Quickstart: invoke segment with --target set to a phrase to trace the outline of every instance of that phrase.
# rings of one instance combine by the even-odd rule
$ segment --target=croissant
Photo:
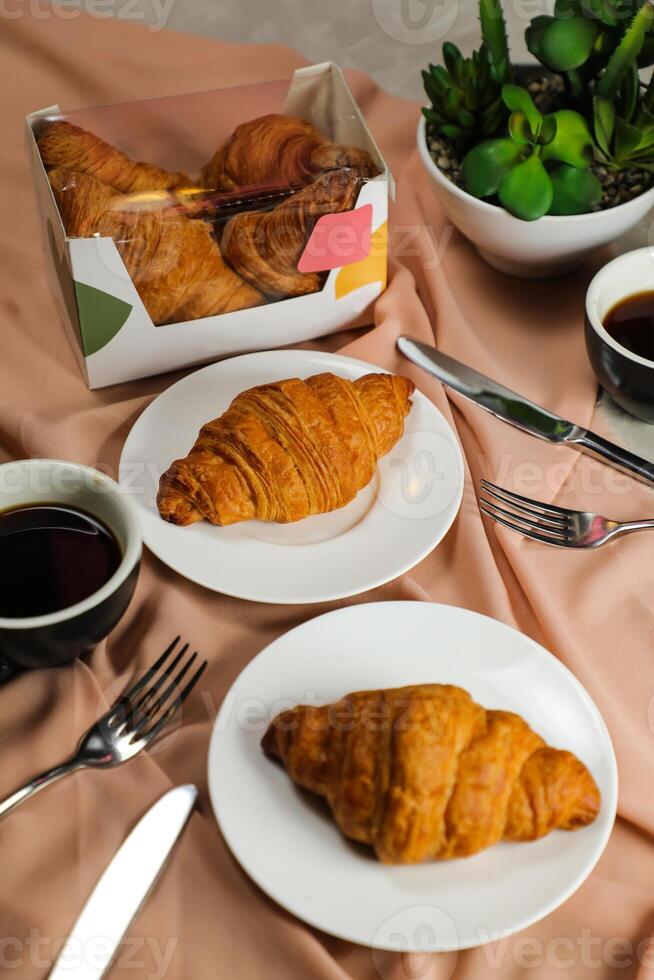
[[[46,170],[61,168],[93,176],[122,193],[157,190],[167,190],[192,184],[190,178],[182,172],[172,173],[146,163],[133,161],[124,153],[88,131],[65,120],[53,120],[45,124],[37,140],[37,144]]]
[[[414,384],[406,378],[385,374],[369,374],[352,382],[326,372],[303,380],[291,379],[255,387],[239,394],[222,416],[204,425],[187,458],[173,462],[160,481],[157,502],[161,518],[182,526],[206,518],[213,524],[224,526],[253,518],[284,523],[337,509],[348,503],[372,479],[378,459],[385,455],[403,434],[404,420],[410,410]]]
[[[268,114],[239,125],[201,171],[206,186],[226,190],[275,182],[281,185],[305,184],[325,169],[349,167],[357,170],[362,177],[374,177],[378,171],[369,153],[361,149],[333,143],[325,137],[310,123],[298,118],[276,114]]]
[[[67,234],[71,237],[87,237],[94,234],[113,238],[127,270],[144,305],[154,323],[177,322],[255,306],[263,302],[261,294],[226,265],[209,225],[203,221],[189,219],[158,201],[150,211],[147,200],[118,194],[94,176],[55,169],[48,176]]]
[[[315,224],[322,215],[350,210],[354,206],[360,184],[360,175],[349,169],[328,171],[269,211],[253,211],[240,213],[228,220],[220,243],[225,258],[238,273],[258,289],[272,297],[294,296],[318,291],[321,285],[321,275],[315,272],[299,273],[297,266]]]
[[[411,863],[472,855],[500,841],[532,841],[556,829],[575,830],[591,823],[599,812],[600,793],[589,771],[572,753],[548,747],[520,716],[506,711],[487,710],[476,704],[465,690],[451,685],[429,684],[385,690],[356,692],[324,707],[301,705],[282,712],[272,722],[262,741],[265,752],[281,760],[293,782],[325,798],[343,835],[370,846],[383,863]]]

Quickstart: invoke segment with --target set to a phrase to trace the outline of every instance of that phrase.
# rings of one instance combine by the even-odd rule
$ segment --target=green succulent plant
[[[638,97],[639,84],[638,69],[654,63],[654,26],[649,15],[650,0],[556,0],[553,15],[534,17],[525,33],[528,49],[543,65],[563,76],[570,94],[579,109],[590,116],[592,108],[592,100],[600,79],[623,40],[629,25],[637,25],[633,40],[639,39],[637,56],[629,59],[628,70],[622,73],[621,84],[616,94],[622,108],[633,107]]]
[[[483,141],[466,153],[462,166],[466,191],[479,198],[498,198],[501,205],[515,216],[524,220],[536,220],[546,214],[574,214],[588,212],[601,196],[601,186],[596,176],[588,169],[593,161],[593,139],[585,119],[577,111],[565,109],[546,115],[539,111],[528,91],[516,85],[507,84],[502,87],[502,98],[510,113],[507,136]]]
[[[493,82],[486,50],[483,46],[469,58],[465,58],[454,44],[447,42],[443,45],[443,55],[446,67],[430,65],[429,70],[422,72],[425,90],[432,105],[422,109],[427,122],[439,132],[460,146],[464,146],[497,131],[506,117],[505,108],[501,100],[501,88]]]
[[[511,78],[507,31],[499,0],[480,0],[480,19],[483,44],[470,58],[463,56],[457,46],[450,42],[444,43],[442,49],[444,65],[430,65],[422,74],[425,89],[431,105],[422,109],[429,124],[460,147],[464,147],[484,137],[492,135],[501,128],[508,116],[501,95],[501,86]]]
[[[587,213],[603,198],[596,163],[612,171],[643,170],[654,176],[654,79],[645,87],[639,76],[639,69],[654,64],[654,0],[556,0],[552,15],[534,17],[526,31],[527,46],[541,63],[564,80],[564,87],[549,90],[549,111],[539,111],[527,89],[513,83],[515,72],[510,63],[506,31],[500,0],[478,0],[483,46],[468,59],[452,43],[443,44],[444,67],[431,65],[423,75],[431,106],[422,110],[430,124],[453,142],[462,160],[462,184],[471,195],[492,200],[522,220],[536,220],[546,214],[559,215]],[[628,185],[636,191],[639,180]]]
[[[629,122],[617,114],[615,105],[609,98],[597,96],[594,102],[594,122],[596,146],[595,153],[597,160],[610,170],[621,170],[635,168],[654,174],[654,115],[643,106],[633,121]]]
[[[610,170],[619,170],[635,168],[654,173],[654,81],[650,82],[645,92],[641,96],[639,85],[632,99],[618,98],[618,94],[623,91],[625,79],[632,74],[645,44],[649,29],[654,28],[654,7],[648,2],[636,14],[608,62],[604,72],[597,82],[593,104],[593,116],[596,159]]]

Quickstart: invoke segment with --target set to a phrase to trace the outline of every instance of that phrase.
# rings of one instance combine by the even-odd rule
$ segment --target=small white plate
[[[426,397],[415,391],[403,438],[379,464],[374,480],[347,507],[287,525],[250,521],[224,528],[216,527],[205,521],[183,528],[163,522],[156,508],[158,480],[174,459],[188,455],[202,424],[220,415],[240,391],[267,382],[329,371],[351,380],[381,369],[360,361],[333,354],[301,350],[281,350],[250,354],[215,363],[184,378],[158,396],[138,418],[125,443],[120,463],[120,482],[138,504],[145,544],[164,562],[185,577],[216,591],[255,601],[292,604],[332,600],[357,594],[393,579],[418,563],[442,540],[457,514],[463,490],[463,463],[458,443],[447,421]]]
[[[322,615],[290,631],[262,651],[240,675],[226,697],[215,724],[209,751],[208,772],[211,799],[224,839],[243,868],[264,891],[293,914],[327,933],[374,948],[423,952],[460,950],[497,940],[540,920],[569,897],[590,873],[604,849],[614,822],[617,800],[617,765],[607,729],[594,703],[576,678],[539,644],[499,622],[464,609],[420,602],[384,602],[351,607]],[[553,746],[571,750],[588,766],[602,793],[601,811],[593,824],[577,832],[557,831],[533,843],[501,843],[473,857],[411,866],[383,866],[364,848],[346,841],[320,801],[295,786],[281,767],[264,756],[259,743],[271,717],[296,703],[328,703],[356,690],[391,687],[423,682],[444,682],[462,686],[484,707],[509,709],[520,714]]]

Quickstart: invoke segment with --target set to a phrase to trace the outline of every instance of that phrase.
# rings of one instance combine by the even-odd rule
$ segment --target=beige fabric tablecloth
[[[591,267],[556,282],[533,283],[507,278],[483,265],[469,245],[445,223],[413,151],[418,107],[381,93],[363,75],[351,74],[350,83],[399,182],[391,242],[396,254],[390,288],[376,305],[375,330],[333,337],[324,346],[409,374],[455,425],[468,463],[462,512],[442,546],[401,579],[346,604],[396,598],[464,605],[504,621],[542,642],[573,670],[598,703],[613,736],[620,769],[620,817],[606,852],[592,876],[564,906],[527,932],[491,946],[458,954],[422,957],[375,954],[311,930],[274,905],[241,871],[224,846],[206,792],[206,752],[212,720],[230,683],[254,655],[279,634],[338,603],[312,608],[251,604],[211,593],[186,581],[146,554],[135,599],[120,626],[86,663],[18,677],[0,690],[0,796],[66,755],[135,666],[145,666],[181,631],[211,662],[184,715],[184,726],[155,750],[114,771],[82,773],[44,792],[0,824],[0,975],[43,978],[92,886],[137,818],[170,786],[193,780],[201,789],[200,801],[175,855],[137,922],[111,976],[196,980],[244,978],[342,980],[427,980],[574,976],[576,980],[653,977],[654,869],[652,786],[654,774],[654,573],[650,538],[640,534],[598,553],[574,555],[540,546],[481,522],[472,485],[482,475],[538,496],[626,518],[653,513],[652,493],[569,451],[557,450],[522,435],[456,398],[449,402],[440,386],[399,360],[393,341],[400,330],[421,336],[582,424],[593,421],[596,389],[582,346],[582,300]],[[36,16],[26,3],[0,16],[1,111],[0,170],[0,450],[4,458],[55,455],[115,471],[123,442],[134,420],[153,397],[180,375],[169,375],[89,393],[78,372],[45,284],[34,201],[23,142],[24,114],[57,101],[64,109],[281,77],[302,62],[282,47],[239,47],[82,16]]]

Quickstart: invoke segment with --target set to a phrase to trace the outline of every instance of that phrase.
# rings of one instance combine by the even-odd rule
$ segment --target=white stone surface
[[[238,42],[281,43],[295,48],[312,61],[332,59],[343,66],[364,69],[387,91],[413,99],[422,99],[422,85],[419,72],[421,66],[439,57],[442,40],[447,37],[468,51],[478,43],[477,0],[134,0],[111,0],[110,4],[103,3],[103,10],[112,8],[116,17],[133,20],[140,14],[142,20],[150,24]],[[509,24],[513,57],[518,60],[525,57],[523,31],[529,19],[547,8],[549,0],[504,0],[505,12]],[[98,0],[64,0],[66,6],[93,8]]]

